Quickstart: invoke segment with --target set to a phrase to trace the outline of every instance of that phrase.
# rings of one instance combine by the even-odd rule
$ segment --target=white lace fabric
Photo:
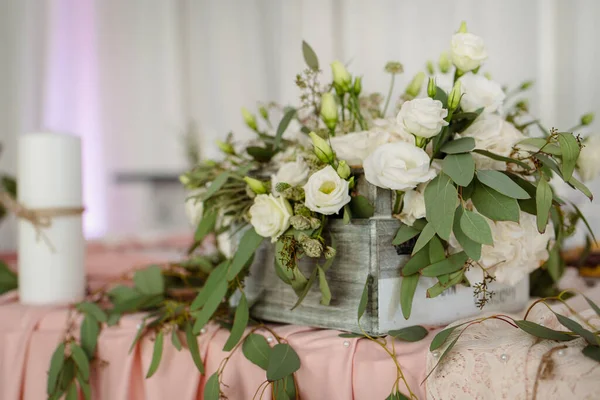
[[[588,344],[581,338],[566,342],[540,340],[502,321],[491,319],[481,323],[472,325],[464,332],[427,381],[427,398],[433,400],[501,399],[520,400],[540,400],[565,399],[569,400],[600,399],[600,363],[584,356],[580,351]],[[526,319],[555,330],[566,331],[551,311],[543,304],[536,304]],[[427,360],[427,371],[431,371],[448,346],[465,325],[456,329],[443,346],[436,352],[429,352]],[[587,305],[578,313],[598,330],[600,326],[600,319],[589,306],[579,298],[569,304]],[[552,306],[554,311],[577,321],[587,329],[592,330],[584,321],[579,320],[563,305]],[[454,322],[451,326],[458,325],[474,318]],[[522,319],[523,315],[510,315],[516,319]],[[598,287],[593,297],[598,297]]]

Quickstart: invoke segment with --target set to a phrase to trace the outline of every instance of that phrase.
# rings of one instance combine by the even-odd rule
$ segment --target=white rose
[[[304,187],[305,195],[305,204],[310,210],[321,214],[328,215],[338,213],[341,208],[350,202],[351,198],[349,194],[349,183],[341,178],[339,176],[332,166],[329,165],[310,176],[309,180]]]
[[[265,237],[271,237],[271,242],[276,242],[279,237],[290,227],[290,219],[293,214],[292,208],[286,199],[282,197],[275,197],[271,195],[262,194],[255,197],[254,202],[249,211],[251,223],[259,235]]]
[[[424,196],[424,191],[427,184],[421,184],[415,189],[406,191],[404,195],[403,206],[401,213],[399,215],[399,219],[406,225],[412,226],[417,219],[424,218],[426,215],[426,210]]]
[[[386,143],[378,148],[364,161],[364,171],[367,181],[376,186],[389,189],[403,191],[414,188],[421,183],[428,182],[436,176],[435,170],[430,167],[430,159],[427,153],[422,149],[413,145],[404,142]]]
[[[577,164],[579,174],[584,182],[588,182],[594,180],[600,173],[600,162],[598,162],[598,155],[600,152],[600,135],[593,135],[585,139],[584,146],[581,150]]]
[[[483,39],[476,35],[469,33],[457,33],[453,35],[451,42],[451,57],[454,64],[458,69],[464,72],[470,71],[476,69],[487,57],[487,53]]]
[[[496,112],[501,106],[505,98],[504,92],[499,84],[480,75],[469,73],[459,79],[461,83],[461,89],[463,96],[460,103],[463,110],[467,112],[471,112],[483,107],[485,112]]]
[[[508,221],[501,221],[495,222],[487,220],[492,232],[493,246],[487,245],[482,245],[480,264],[496,277],[498,282],[510,285],[514,285],[523,279],[527,275],[541,266],[549,257],[548,244],[554,237],[554,228],[549,224],[544,234],[540,234],[537,230],[536,217],[524,212],[520,212],[520,223]],[[477,268],[471,268],[467,277],[472,282],[480,282],[483,276],[481,270]],[[456,249],[460,249],[460,245],[452,235],[449,245]]]
[[[434,100],[428,97],[404,102],[402,105],[397,117],[397,122],[408,132],[416,136],[426,138],[430,138],[439,134],[442,128],[449,124],[444,119],[448,114],[448,110],[443,108],[443,104],[438,100]]]
[[[380,144],[387,143],[390,139],[390,135],[385,132],[374,132],[364,131],[362,132],[355,132],[330,138],[331,145],[339,160],[345,160],[351,166],[358,166],[362,165],[367,156],[373,152]]]
[[[201,221],[203,217],[204,209],[204,205],[200,198],[204,192],[204,189],[196,189],[189,192],[188,196],[185,203],[185,209],[186,215],[189,221],[192,226],[197,227]]]
[[[303,185],[307,181],[310,170],[306,162],[299,156],[296,161],[284,163],[280,166],[278,172],[271,177],[272,185],[272,189],[276,196],[280,194],[274,189],[278,183],[286,183],[294,187]]]
[[[511,124],[507,122],[501,117],[495,114],[484,114],[479,117],[463,132],[456,137],[474,137],[477,149],[485,150],[499,155],[507,157],[511,155],[514,145],[526,137]],[[506,170],[506,163],[501,161],[497,161],[482,155],[473,153],[477,169],[483,169]]]

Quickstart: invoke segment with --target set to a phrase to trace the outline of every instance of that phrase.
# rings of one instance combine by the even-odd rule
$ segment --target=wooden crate
[[[369,219],[354,220],[346,226],[342,220],[332,220],[328,225],[329,232],[335,237],[337,253],[334,264],[326,273],[333,299],[328,307],[320,304],[321,294],[317,283],[313,286],[300,306],[291,311],[298,298],[292,288],[280,280],[274,269],[274,246],[266,241],[258,251],[246,282],[246,293],[250,301],[255,303],[250,313],[256,318],[270,321],[312,326],[356,332],[360,332],[357,319],[357,310],[365,282],[370,275],[368,302],[365,313],[361,320],[361,328],[371,335],[384,334],[390,330],[418,324],[431,325],[444,325],[457,319],[478,314],[480,310],[476,307],[472,289],[464,286],[450,288],[440,296],[429,300],[425,296],[426,290],[437,281],[433,278],[421,277],[415,296],[411,318],[407,321],[403,318],[400,308],[400,270],[409,259],[410,247],[395,248],[391,243],[401,223],[391,216],[393,196],[390,191],[375,187],[366,182],[363,175],[357,175],[358,190],[375,205],[375,215]],[[491,289],[497,293],[483,311],[496,311],[513,312],[522,309],[528,301],[528,279],[512,287],[493,283]],[[306,257],[301,260],[299,267],[307,278],[315,267],[313,259]]]

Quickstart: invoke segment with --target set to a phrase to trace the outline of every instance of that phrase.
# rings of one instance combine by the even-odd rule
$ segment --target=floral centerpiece
[[[464,23],[452,38],[450,53],[441,55],[437,68],[427,63],[428,83],[424,72],[415,75],[391,112],[391,95],[364,94],[362,77],[353,77],[341,62],[331,63],[333,82],[322,83],[319,60],[308,44],[302,43],[307,68],[295,78],[301,94],[299,107],[260,106],[261,123],[250,111],[242,110],[245,121],[256,137],[242,144],[231,136],[218,144],[223,153],[222,160],[201,162],[180,178],[190,193],[186,208],[197,230],[187,260],[135,270],[123,278],[133,278],[127,286],[119,281],[96,290],[72,308],[65,336],[52,356],[48,376],[49,398],[76,398],[79,390],[90,399],[90,367],[98,361],[97,340],[104,327],[118,324],[123,314],[145,312],[133,345],[147,334],[155,340],[152,359],[146,377],[151,377],[160,365],[166,334],[177,351],[186,347],[200,373],[206,373],[197,340],[210,320],[231,331],[223,351],[239,351],[266,374],[266,381],[257,388],[256,398],[269,386],[275,399],[298,399],[301,385],[294,373],[302,366],[295,350],[264,323],[249,318],[254,299],[248,296],[250,267],[273,268],[280,285],[288,285],[296,307],[307,297],[312,284],[318,282],[321,307],[326,307],[337,298],[327,279],[335,272],[349,266],[340,261],[354,262],[354,272],[379,271],[379,265],[361,265],[363,239],[376,242],[375,261],[386,261],[390,253],[409,253],[388,263],[402,280],[399,299],[404,317],[410,317],[412,306],[448,292],[452,287],[471,287],[480,308],[494,297],[489,285],[495,280],[511,285],[532,273],[532,288],[547,295],[533,304],[563,301],[568,292],[554,293],[553,283],[559,279],[565,266],[560,256],[561,246],[584,215],[560,195],[565,187],[579,191],[591,199],[592,194],[579,178],[590,179],[597,175],[593,144],[572,133],[548,129],[529,113],[528,104],[518,96],[532,85],[529,81],[510,92],[481,72],[487,53],[482,39],[466,30]],[[522,321],[503,314],[485,316],[441,330],[430,344],[432,352],[447,344],[437,361],[442,362],[466,328],[491,319],[502,321],[541,340],[564,341],[586,339],[582,354],[600,362],[599,333],[561,314],[555,314],[565,330],[553,330],[528,320],[529,309]],[[386,335],[402,341],[418,341],[429,334],[421,325],[391,330],[373,337],[359,323],[368,312],[370,275],[361,292],[351,297],[359,310],[353,314],[361,333],[344,333],[339,336],[364,338],[377,343],[394,361],[398,374],[388,399],[417,399],[407,382]],[[223,381],[230,355],[205,382],[203,396],[209,400],[224,398],[230,382]],[[385,65],[393,83],[403,69],[399,62]],[[414,297],[418,283],[432,282],[424,297]],[[356,238],[346,233],[368,226],[378,228]],[[587,113],[573,131],[591,123],[593,116]],[[77,313],[83,316],[79,335],[74,330]],[[256,331],[260,329],[271,331],[271,342]],[[344,283],[357,284],[343,270]],[[282,114],[276,128],[273,121],[276,113]],[[600,316],[600,308],[588,299],[590,305]],[[300,264],[311,268],[307,277]]]
[[[426,296],[436,296],[455,285],[473,286],[480,308],[494,295],[486,286],[493,281],[513,285],[540,268],[557,281],[564,267],[560,257],[561,245],[582,216],[577,207],[560,198],[552,185],[559,180],[592,199],[592,194],[576,175],[587,177],[580,167],[585,164],[583,139],[573,133],[547,129],[530,115],[526,101],[511,101],[510,97],[532,86],[527,81],[511,94],[480,71],[488,53],[481,38],[467,31],[464,23],[452,39],[450,54],[440,56],[439,69],[442,74],[436,78],[433,64],[428,64],[429,79],[424,94],[425,73],[417,74],[398,101],[396,116],[388,117],[390,97],[384,102],[379,94],[364,95],[362,77],[353,77],[339,60],[331,64],[333,81],[322,85],[318,59],[306,42],[302,46],[308,68],[295,79],[302,92],[299,108],[287,107],[275,132],[266,106],[259,109],[264,128],[250,111],[243,110],[244,119],[257,138],[247,143],[236,143],[231,135],[219,145],[225,155],[222,161],[205,161],[180,178],[192,193],[187,203],[197,227],[196,238],[198,243],[212,231],[229,262],[225,280],[242,284],[252,257],[265,237],[275,246],[275,267],[279,276],[301,296],[309,280],[298,268],[300,258],[314,258],[325,305],[332,297],[321,266],[336,255],[335,238],[326,235],[328,224],[340,219],[347,223],[374,215],[374,206],[356,186],[359,179],[391,192],[393,201],[389,214],[401,222],[391,246],[411,242],[411,257],[401,271],[403,278],[400,298],[404,315],[408,319],[415,290],[420,277],[436,278]],[[393,78],[402,71],[401,63],[390,62],[385,69]],[[232,227],[245,230],[238,246],[230,241]],[[581,125],[589,125],[593,115],[582,116]]]

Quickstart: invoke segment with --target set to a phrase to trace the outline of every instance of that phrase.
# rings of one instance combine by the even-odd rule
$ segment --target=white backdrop
[[[436,0],[305,0],[301,1],[257,0],[236,1],[232,0],[0,0],[0,140],[6,148],[0,159],[0,171],[15,172],[15,138],[21,133],[44,128],[76,133],[84,138],[84,167],[86,206],[86,231],[91,237],[117,231],[146,229],[152,194],[143,184],[121,189],[112,183],[115,172],[180,172],[186,168],[182,135],[193,126],[198,135],[204,156],[215,155],[213,141],[231,130],[248,136],[239,113],[240,107],[254,108],[257,101],[296,102],[295,73],[304,68],[299,45],[304,38],[315,48],[324,67],[335,58],[351,64],[351,72],[365,75],[364,86],[367,91],[387,91],[388,77],[381,71],[387,60],[400,60],[405,68],[398,91],[428,59],[434,59],[449,46],[450,37],[463,19],[468,22],[469,30],[485,38],[490,56],[485,68],[498,81],[513,85],[534,77],[537,84],[531,93],[533,110],[550,126],[570,128],[584,111],[600,111],[600,83],[595,72],[600,64],[600,2],[593,0],[462,0],[458,1]],[[14,246],[11,223],[0,226],[0,249]]]

